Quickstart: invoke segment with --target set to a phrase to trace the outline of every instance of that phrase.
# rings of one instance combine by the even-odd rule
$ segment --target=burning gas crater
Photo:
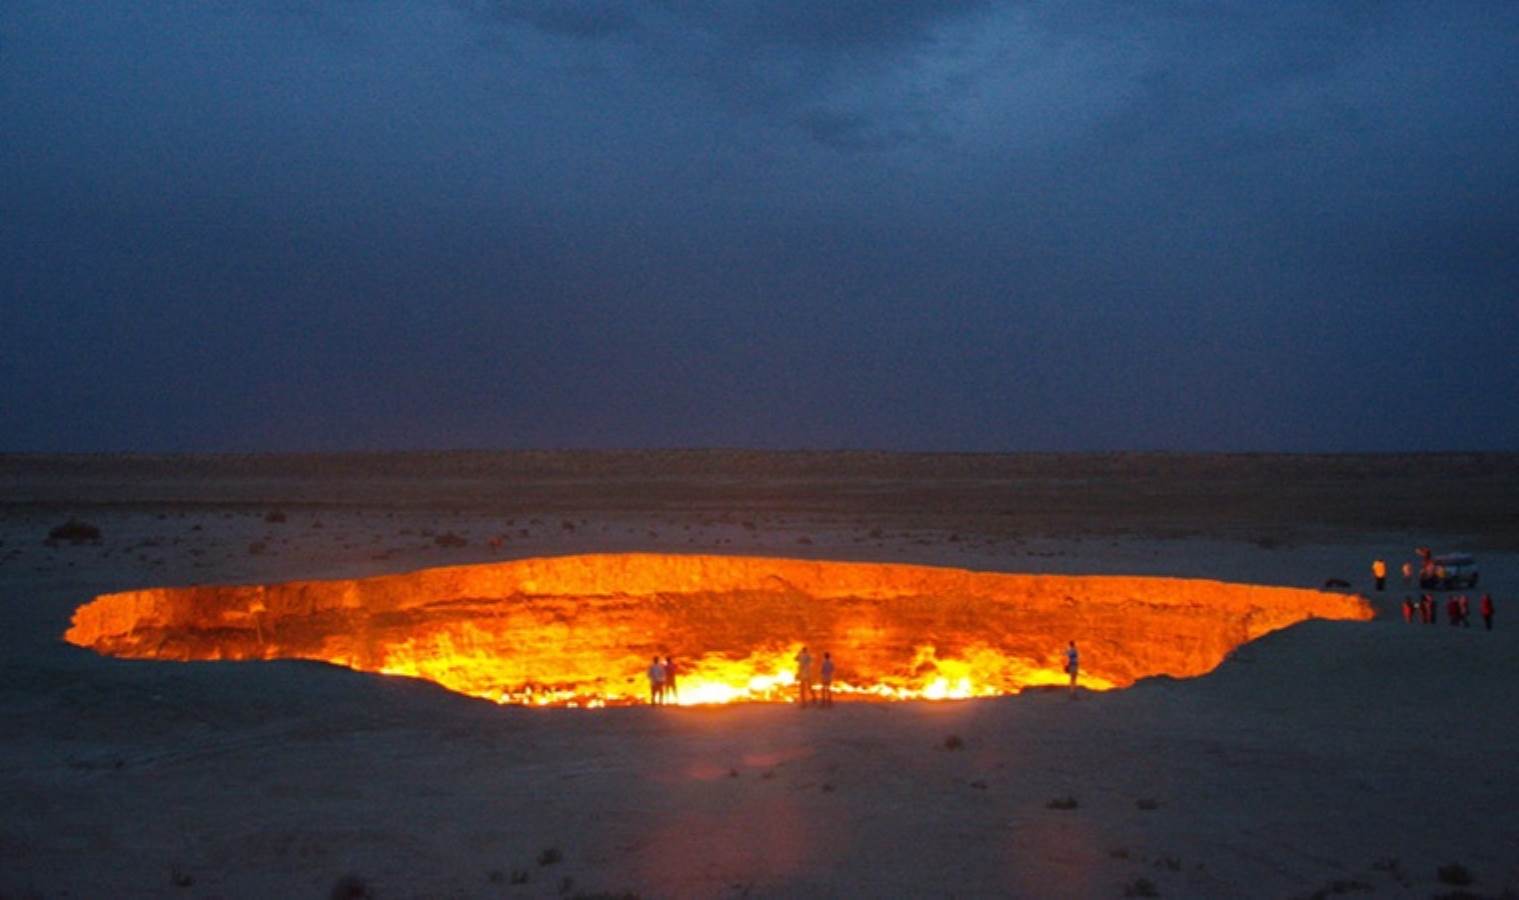
[[[363,671],[427,678],[451,690],[504,703],[590,707],[640,702],[648,695],[643,673],[654,655],[675,657],[680,670],[679,702],[684,705],[776,700],[793,695],[793,657],[803,645],[837,659],[836,696],[888,700],[965,698],[1016,693],[1027,686],[1065,683],[1061,653],[1071,638],[1081,646],[1083,687],[1120,688],[1149,675],[1185,677],[1206,674],[1242,643],[1308,618],[1369,620],[1371,607],[1359,597],[1309,590],[1169,578],[998,574],[919,566],[736,557],[627,554],[560,557],[434,569],[357,580],[293,582],[273,585],[154,588],[100,596],[76,611],[65,640],[112,656],[172,660],[315,659]]]

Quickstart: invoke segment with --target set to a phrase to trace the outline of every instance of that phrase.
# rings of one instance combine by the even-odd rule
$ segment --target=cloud
[[[849,152],[887,149],[899,145],[910,138],[910,133],[902,131],[883,131],[881,123],[872,117],[855,112],[824,108],[814,108],[801,113],[798,118],[798,124],[811,138],[819,143],[837,150]]]
[[[638,26],[641,10],[637,5],[593,0],[487,0],[465,4],[465,9],[477,16],[510,24],[522,24],[552,36],[580,39],[597,39],[623,34]]]
[[[770,3],[658,1],[628,4],[511,0],[497,3],[468,3],[461,6],[481,26],[559,42],[562,52],[587,54],[607,76],[661,81],[677,94],[692,91],[717,105],[726,115],[792,131],[833,150],[847,152],[880,150],[914,142],[924,136],[923,122],[932,118],[932,100],[921,82],[939,77],[921,65],[940,48],[948,32],[984,15],[991,7],[982,0],[907,0],[886,4],[865,0],[819,3],[796,0]],[[622,54],[621,66],[604,66],[608,41]]]

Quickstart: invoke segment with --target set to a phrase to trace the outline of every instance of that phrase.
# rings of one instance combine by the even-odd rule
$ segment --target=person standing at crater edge
[[[1079,664],[1079,656],[1075,642],[1071,640],[1064,652],[1066,660],[1065,669],[1069,676],[1070,693],[1074,696],[1077,687]]]
[[[797,671],[796,675],[799,693],[799,704],[805,708],[812,700],[812,657],[805,645],[796,656]]]
[[[676,667],[672,656],[666,655],[664,662],[664,696],[667,704],[673,697],[674,703],[679,704],[679,697],[676,676]]]
[[[830,652],[825,652],[823,658],[820,669],[821,696],[818,704],[825,707],[832,707],[832,692],[831,688],[835,665]]]
[[[656,655],[646,673],[649,680],[651,705],[660,705],[663,701],[665,669]]]
[[[1379,558],[1374,560],[1371,567],[1375,582],[1375,587],[1378,592],[1385,590],[1387,569],[1385,561]]]

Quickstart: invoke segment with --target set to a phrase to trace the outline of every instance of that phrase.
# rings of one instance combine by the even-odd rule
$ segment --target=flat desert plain
[[[664,451],[168,457],[0,456],[0,897],[1128,897],[1513,896],[1519,875],[1519,456],[958,455]],[[103,593],[153,586],[350,578],[472,562],[630,551],[902,562],[997,572],[1163,575],[1310,588],[1342,578],[1378,611],[1372,622],[1308,621],[1242,646],[1205,677],[1149,679],[1112,692],[1045,690],[967,702],[841,703],[827,712],[784,704],[595,710],[498,706],[420,682],[302,661],[178,663],[108,659],[61,640],[76,607]],[[1473,553],[1497,606],[1494,630],[1404,624],[1397,567],[1420,547]],[[99,542],[46,542],[51,529],[75,518],[99,527]],[[1373,591],[1369,566],[1380,557],[1394,569],[1387,592]]]

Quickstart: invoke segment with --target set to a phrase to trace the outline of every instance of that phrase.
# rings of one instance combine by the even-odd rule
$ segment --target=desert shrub
[[[1067,796],[1054,798],[1047,802],[1046,807],[1050,809],[1061,810],[1072,810],[1078,808],[1079,804],[1075,797],[1067,794]]]
[[[963,739],[957,735],[950,735],[944,739],[943,745],[945,749],[953,751],[963,749],[964,745]]]
[[[1137,808],[1144,811],[1153,811],[1159,807],[1159,802],[1153,798],[1146,797],[1138,799],[1136,803]]]
[[[438,535],[434,538],[434,542],[441,547],[462,547],[468,545],[468,539],[449,531]]]
[[[66,522],[50,530],[48,537],[49,541],[66,541],[72,544],[78,544],[88,542],[98,542],[102,539],[100,529],[95,525],[72,518]]]
[[[287,521],[287,515],[283,510],[274,509],[266,513],[263,520],[270,523],[283,523]]]
[[[1439,867],[1437,871],[1437,878],[1441,883],[1456,886],[1463,886],[1470,885],[1473,881],[1473,875],[1463,866],[1456,863],[1451,863]]]
[[[550,847],[545,849],[537,856],[537,861],[540,866],[549,866],[560,862],[563,858],[561,851],[556,847]]]
[[[1126,884],[1123,891],[1124,897],[1159,897],[1159,892],[1155,883],[1146,878],[1140,877]]]
[[[329,895],[332,900],[374,900],[376,895],[365,880],[356,875],[350,874],[342,877],[335,883]]]
[[[513,869],[510,874],[509,879],[509,883],[513,885],[519,885],[528,883],[529,879],[529,871],[522,869]]]
[[[1398,858],[1391,857],[1380,859],[1373,863],[1373,869],[1387,873],[1398,884],[1406,886],[1411,883],[1411,879]]]
[[[1354,892],[1374,892],[1374,887],[1370,884],[1363,881],[1351,879],[1337,879],[1310,895],[1311,900],[1326,900],[1331,896],[1342,895]]]
[[[256,541],[249,544],[247,552],[251,555],[260,555],[267,551],[268,547],[267,543],[263,541]]]

